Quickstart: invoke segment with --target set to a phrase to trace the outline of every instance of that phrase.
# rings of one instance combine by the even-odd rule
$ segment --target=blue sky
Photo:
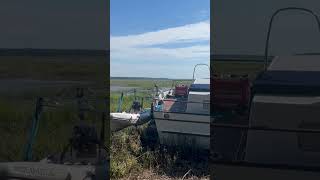
[[[111,10],[110,27],[111,39],[110,43],[111,57],[111,76],[146,77],[185,78],[192,78],[192,73],[194,65],[198,63],[204,63],[209,64],[210,50],[209,42],[210,36],[210,0],[128,0],[111,0]],[[209,71],[205,68],[200,68],[197,74],[198,77],[209,77]]]

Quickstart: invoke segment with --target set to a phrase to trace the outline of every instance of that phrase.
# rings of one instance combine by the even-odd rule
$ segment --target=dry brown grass
[[[192,175],[192,172],[191,174],[189,173],[185,175],[187,176],[177,177],[172,177],[165,175],[158,174],[158,173],[151,170],[144,170],[144,171],[138,174],[129,174],[128,177],[119,179],[122,180],[151,180],[149,179],[156,180],[209,180],[210,178],[209,176],[199,177]]]

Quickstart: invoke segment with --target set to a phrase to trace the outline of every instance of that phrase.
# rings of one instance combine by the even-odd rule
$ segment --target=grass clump
[[[142,152],[141,143],[140,145],[139,137],[139,133],[136,131],[131,127],[119,132],[113,134],[111,141],[111,152],[110,156],[111,162],[110,160],[111,177],[116,178],[124,177],[127,174],[141,170],[141,167],[139,163],[137,158]]]
[[[152,121],[147,124],[136,127],[130,127],[118,132],[112,134],[111,145],[111,159],[110,163],[111,177],[113,179],[118,179],[126,177],[134,178],[139,176],[143,173],[148,171],[156,173],[159,176],[163,176],[173,178],[181,178],[184,174],[190,170],[193,176],[200,177],[208,176],[208,154],[198,150],[187,147],[167,147],[159,145],[158,137],[154,121]]]

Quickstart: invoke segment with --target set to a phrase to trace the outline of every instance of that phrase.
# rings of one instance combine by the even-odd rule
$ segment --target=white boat
[[[314,55],[295,55],[297,56],[276,57],[266,71],[259,77],[256,80],[253,87],[254,93],[251,104],[247,134],[244,140],[244,155],[238,159],[226,159],[232,161],[241,161],[242,166],[224,163],[217,163],[212,166],[218,179],[233,179],[236,177],[241,177],[241,179],[319,179],[320,175],[319,171],[320,163],[320,123],[319,119],[320,111],[320,83],[318,78],[320,77],[320,56]],[[235,132],[239,132],[234,129],[226,129],[225,132]],[[221,141],[225,141],[226,137],[220,137]],[[231,149],[228,146],[226,150]],[[219,130],[219,126],[215,127]],[[260,174],[264,174],[263,178]],[[239,133],[238,137],[242,136]]]
[[[110,128],[112,132],[121,130],[129,126],[135,125],[139,125],[143,124],[147,122],[151,119],[151,111],[150,109],[146,109],[146,110],[136,113],[129,113],[125,112],[119,113],[110,113],[110,120],[111,118],[110,124]]]
[[[320,74],[320,56],[314,55],[295,55],[297,56],[277,57],[275,58],[265,73],[256,80],[255,84],[255,94],[252,101],[251,108],[251,112],[249,122],[249,126],[254,127],[263,127],[273,129],[281,129],[278,131],[259,131],[249,130],[247,140],[247,144],[245,160],[249,162],[261,162],[275,164],[308,165],[320,165],[320,143],[318,142],[319,134],[298,133],[299,129],[320,130],[319,111],[320,113],[320,84],[319,80]],[[282,129],[296,129],[297,132],[279,131]],[[271,147],[277,147],[275,150]]]
[[[160,143],[165,145],[174,146],[191,146],[195,148],[209,149],[210,145],[210,78],[201,78],[197,79],[194,79],[190,87],[184,86],[182,87],[187,89],[185,98],[183,94],[178,96],[177,95],[177,86],[174,90],[172,95],[154,99],[154,108],[153,117],[155,121],[159,137]]]
[[[319,118],[320,112],[320,54],[299,54],[301,55],[283,56],[279,56],[274,58],[269,66],[265,62],[265,71],[261,73],[253,83],[253,96],[251,102],[248,126],[245,133],[243,152],[239,159],[230,159],[231,162],[240,160],[242,165],[235,165],[231,163],[218,163],[214,165],[215,173],[217,179],[232,179],[236,178],[247,179],[319,179],[320,175],[320,122]],[[287,10],[301,10],[309,13],[316,18],[319,29],[320,31],[320,20],[313,12],[307,9],[299,8],[285,8],[279,10],[274,13],[270,22],[266,46],[265,61],[267,62],[268,52],[268,43],[272,21],[273,17],[280,12]]]

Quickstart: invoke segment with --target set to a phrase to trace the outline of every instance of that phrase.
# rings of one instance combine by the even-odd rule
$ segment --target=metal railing
[[[210,113],[210,100],[206,100],[202,102],[192,101],[185,100],[169,99],[164,99],[160,100],[156,98],[155,98],[153,102],[154,104],[154,110],[155,112],[176,113],[195,114],[205,114],[209,115]],[[193,105],[195,104],[199,106],[193,111],[189,111],[188,107],[190,108],[191,103]],[[172,103],[173,104],[169,105],[171,107],[167,108],[166,108],[166,102]],[[197,108],[199,111],[197,112]]]
[[[311,10],[310,9],[294,7],[288,7],[286,8],[278,9],[277,11],[273,13],[271,19],[269,23],[267,35],[266,39],[265,50],[265,62],[264,66],[265,72],[267,69],[268,54],[269,48],[269,44],[271,32],[272,27],[274,18],[279,14],[282,12],[287,11],[299,11],[306,12],[313,16],[315,19],[320,33],[320,21],[318,15]]]

